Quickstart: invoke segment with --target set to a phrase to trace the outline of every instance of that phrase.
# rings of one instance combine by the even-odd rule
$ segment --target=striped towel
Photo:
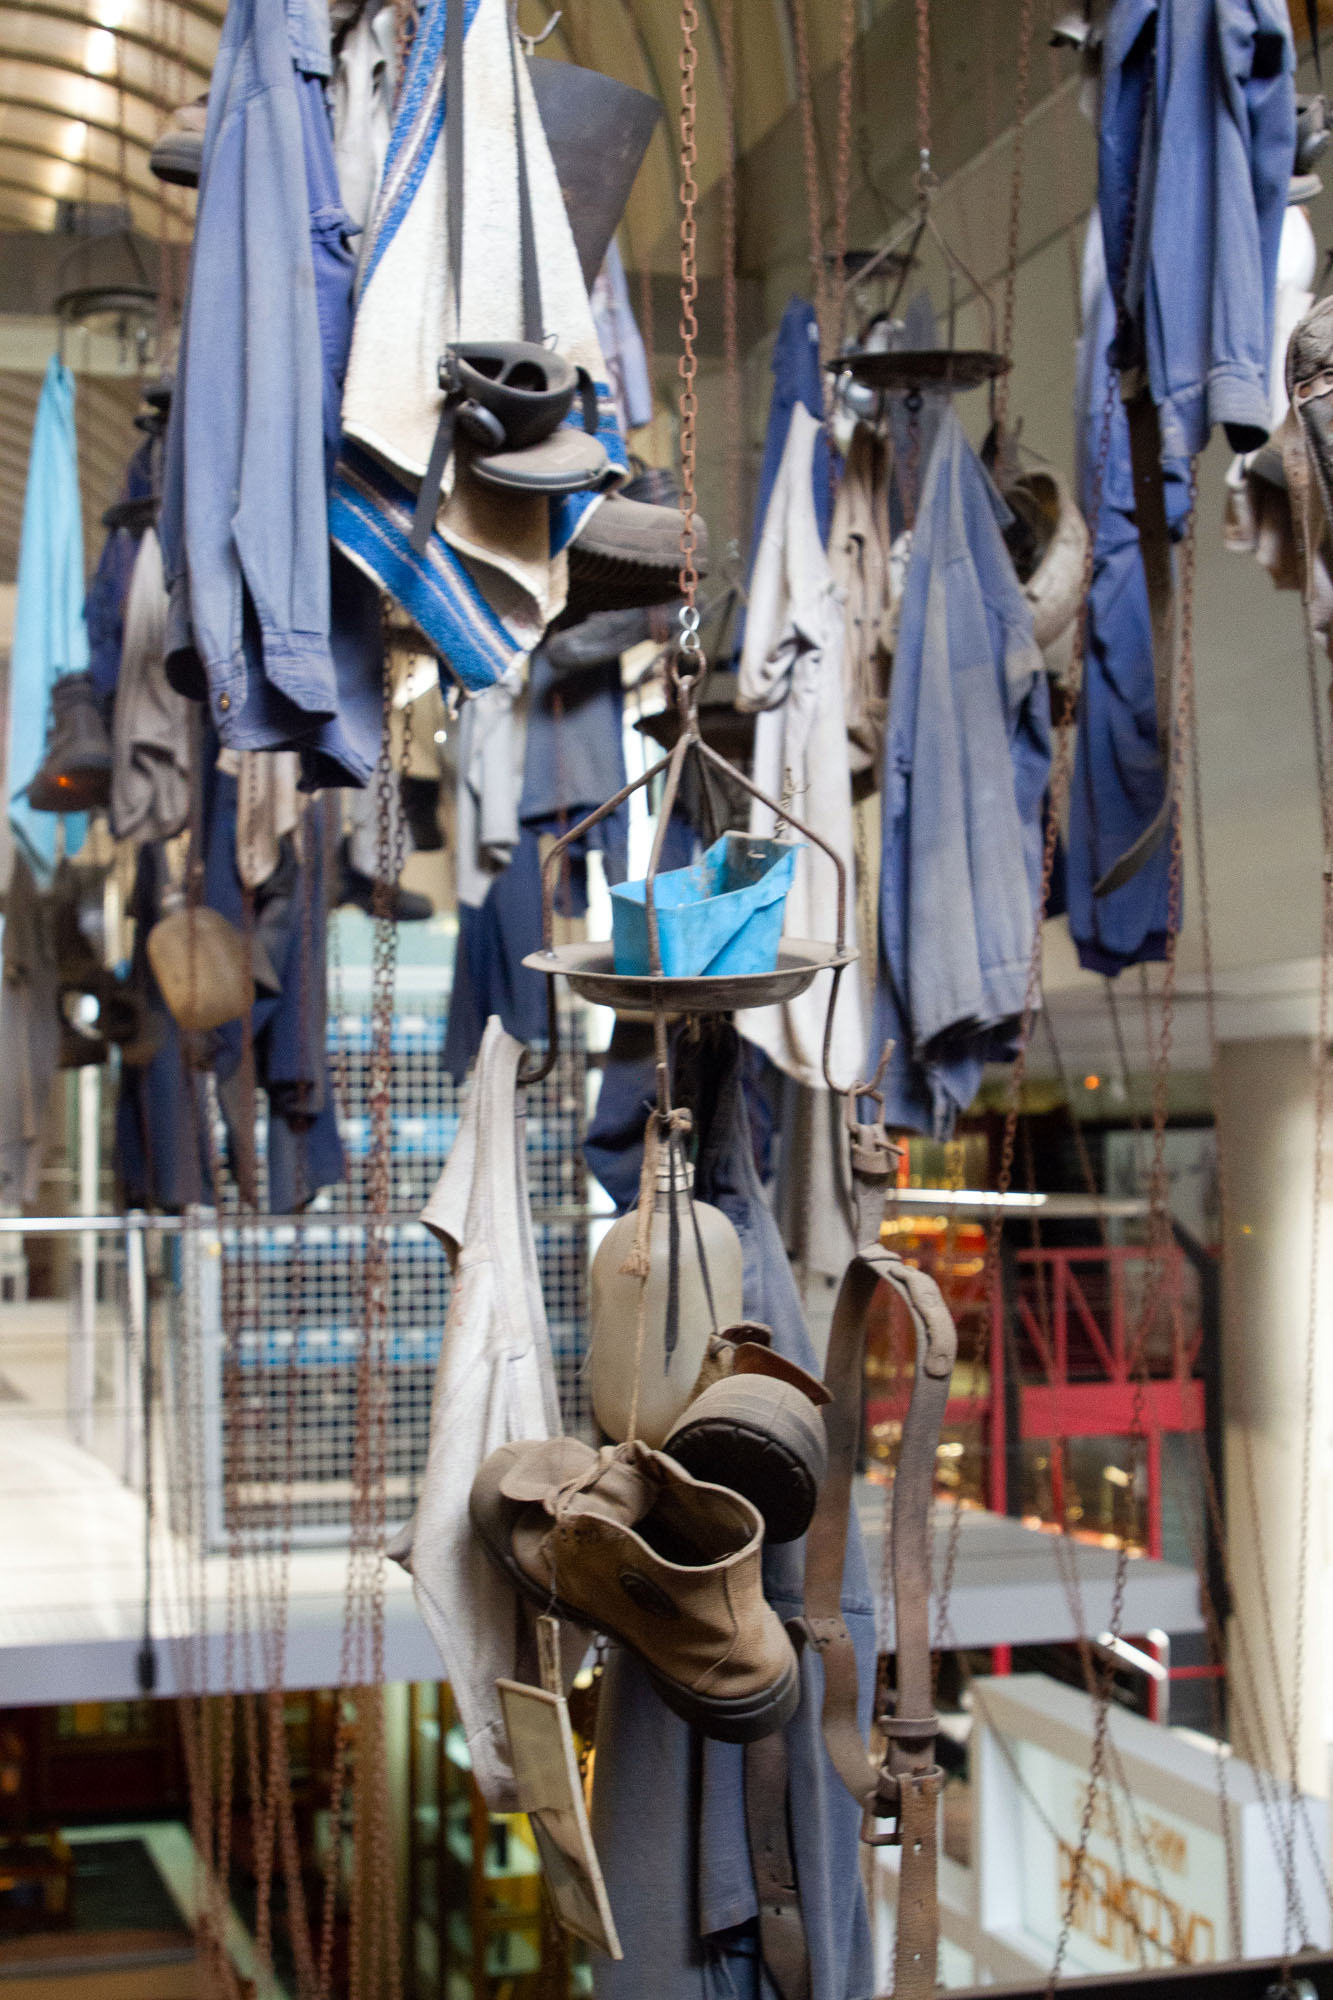
[[[554,499],[491,493],[453,461],[446,474],[436,526],[424,556],[410,546],[412,515],[439,418],[438,362],[452,339],[499,340],[522,338],[517,142],[507,0],[451,0],[465,6],[465,189],[461,312],[456,312],[447,248],[444,47],[447,0],[424,0],[374,212],[367,232],[343,405],[343,443],[330,506],[331,532],[339,547],[404,607],[466,691],[487,688],[530,652],[566,600],[565,550],[597,494]],[[599,435],[613,467],[624,469],[627,457],[562,196],[524,62],[517,67],[544,320],[559,352],[587,371],[598,391]]]

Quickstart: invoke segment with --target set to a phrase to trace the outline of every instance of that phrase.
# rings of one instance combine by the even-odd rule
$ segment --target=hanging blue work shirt
[[[942,411],[928,464],[904,591],[890,696],[882,788],[883,846],[880,899],[880,951],[868,1075],[887,1039],[894,1042],[884,1110],[885,1122],[947,1138],[976,1093],[986,1062],[1012,1058],[1024,1005],[1040,893],[1043,800],[1050,764],[1049,693],[1030,612],[1001,534],[1009,511],[973,451],[951,406]]]
[[[85,614],[84,557],[76,440],[74,376],[57,356],[49,363],[38,402],[30,451],[20,546],[14,631],[10,662],[7,779],[10,825],[40,887],[49,886],[56,860],[58,815],[33,810],[24,794],[42,763],[49,720],[51,687],[58,678],[88,670],[89,646]],[[65,852],[72,855],[82,846],[88,826],[87,815],[63,815]]]
[[[1295,151],[1294,48],[1285,0],[1116,0],[1107,18],[1102,52],[1098,198],[1108,266],[1127,316],[1118,340],[1119,366],[1144,361],[1160,420],[1164,460],[1187,459],[1202,450],[1213,424],[1221,422],[1235,451],[1258,448],[1269,429],[1268,382],[1278,247]]]

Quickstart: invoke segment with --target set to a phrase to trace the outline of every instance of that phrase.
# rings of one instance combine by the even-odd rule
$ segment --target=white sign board
[[[1286,1885],[1287,1828],[1292,1826],[1295,1890],[1310,1943],[1327,1948],[1332,1930],[1325,1881],[1330,1834],[1328,1801],[1304,1797],[1293,1811],[1287,1791],[1227,1754],[1223,1791],[1216,1749],[1197,1735],[1165,1728],[1113,1707],[1108,1720],[1106,1768],[1092,1807],[1084,1868],[1079,1872],[1064,1963],[1065,1976],[1113,1975],[1121,1971],[1277,1955],[1297,1926]],[[1088,1695],[1034,1674],[974,1682],[969,1866],[941,1859],[942,1983],[1039,1982],[1050,1970],[1065,1916],[1087,1799],[1096,1711]],[[897,1883],[895,1850],[877,1849],[877,1956],[888,1971]],[[1240,1934],[1233,1938],[1228,1885],[1228,1841],[1235,1881]]]

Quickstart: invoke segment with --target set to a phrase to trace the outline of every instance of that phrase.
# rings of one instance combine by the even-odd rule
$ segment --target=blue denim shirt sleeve
[[[261,678],[288,706],[315,719],[336,712],[337,696],[329,639],[329,579],[322,356],[295,60],[328,64],[305,8],[285,8],[282,0],[231,0],[212,84],[183,354],[183,414],[169,456],[167,555],[170,583],[180,569],[176,511],[196,644],[207,674],[212,715],[222,739],[236,747],[264,747],[271,739],[262,701],[252,730],[245,726],[254,681]],[[252,608],[256,631],[247,655],[244,623]]]
[[[1268,434],[1268,375],[1278,243],[1295,146],[1294,47],[1285,8],[1272,0],[1117,0],[1107,23],[1099,149],[1099,204],[1113,286],[1134,317],[1161,419],[1164,458],[1188,458],[1202,449],[1214,424],[1224,425],[1234,449],[1255,448]]]

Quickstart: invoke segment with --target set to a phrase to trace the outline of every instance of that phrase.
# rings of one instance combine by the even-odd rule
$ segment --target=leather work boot
[[[788,1721],[799,1700],[799,1671],[791,1642],[761,1590],[762,1521],[752,1504],[728,1489],[699,1482],[667,1456],[636,1442],[595,1451],[573,1438],[505,1444],[485,1461],[474,1482],[470,1503],[471,1521],[493,1561],[534,1604],[599,1630],[638,1654],[662,1698],[678,1715],[710,1737],[747,1743],[775,1731]]]
[[[631,498],[627,492],[608,494],[587,516],[568,548],[569,607],[576,616],[599,610],[618,610],[665,603],[679,594],[681,515],[678,508]],[[695,516],[695,567],[700,578],[707,576],[709,568],[707,528],[701,516]]]
[[[746,1325],[713,1338],[691,1401],[666,1437],[661,1448],[699,1480],[722,1483],[754,1504],[764,1520],[766,1542],[775,1543],[797,1540],[808,1528],[827,1466],[827,1441],[820,1407],[832,1399],[820,1379],[769,1350],[769,1329]]]

